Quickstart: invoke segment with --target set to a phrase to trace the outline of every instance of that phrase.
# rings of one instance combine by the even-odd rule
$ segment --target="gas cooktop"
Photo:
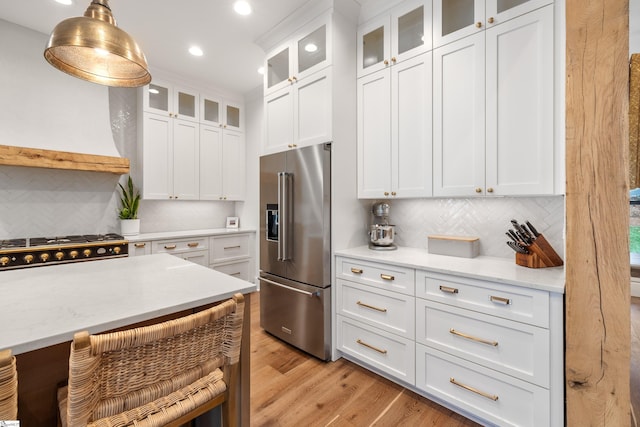
[[[67,263],[128,256],[128,242],[123,236],[113,233],[108,234],[74,235],[59,237],[46,237],[24,238],[0,240],[0,270],[30,267],[63,263]]]

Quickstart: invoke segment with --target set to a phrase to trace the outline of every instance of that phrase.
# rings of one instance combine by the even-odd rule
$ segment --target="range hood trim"
[[[104,172],[122,175],[129,173],[130,166],[130,162],[128,158],[117,157],[60,151],[0,145],[0,165],[31,167],[53,169],[76,170],[87,171]]]

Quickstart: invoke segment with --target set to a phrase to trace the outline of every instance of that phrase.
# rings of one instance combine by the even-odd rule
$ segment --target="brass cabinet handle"
[[[197,247],[200,244],[197,242],[193,242],[195,243],[188,243],[187,246],[191,248]]]
[[[493,193],[494,191],[495,190],[491,187],[489,187],[488,189],[487,187],[487,192],[489,193]]]
[[[389,65],[389,61],[385,59],[384,62],[383,60],[384,65]]]
[[[391,192],[392,197],[393,196],[396,196],[398,194],[395,192]]]
[[[175,249],[176,249],[176,245],[175,244],[173,245],[165,245],[164,248],[168,250]]]
[[[291,84],[293,81],[291,77],[287,79]]]
[[[363,274],[363,270],[358,268],[352,267],[351,270],[352,273],[357,274]]]
[[[488,23],[491,24],[495,23],[494,22],[494,18],[493,17],[489,17],[488,19]]]
[[[482,23],[480,22],[478,22],[475,24],[476,28],[480,28],[482,27]]]
[[[294,82],[297,81],[297,77],[296,76],[292,76],[292,79]]]
[[[476,194],[477,193],[481,193],[482,192],[482,188],[478,187],[475,189]]]
[[[146,243],[135,243],[134,246],[136,248],[144,248],[146,245]]]
[[[487,340],[470,335],[457,331],[452,328],[448,331],[452,334],[467,339],[484,344],[486,344],[492,346],[498,346],[498,342],[497,341],[493,341]]]
[[[384,196],[389,196],[389,192],[384,192]]]
[[[391,281],[395,280],[395,277],[391,275],[385,274],[380,274],[381,279]]]
[[[495,401],[497,401],[499,397],[497,395],[493,395],[479,390],[470,386],[464,384],[457,381],[452,377],[450,377],[450,383],[467,390],[480,395],[488,399]]]
[[[225,250],[234,249],[238,249],[242,247],[239,245],[235,245],[237,246],[230,246],[222,248]]]
[[[387,350],[380,349],[365,342],[360,339],[357,339],[356,342],[361,345],[371,349],[382,354],[387,354]]]
[[[507,305],[511,304],[511,300],[507,298],[495,296],[490,296],[490,301],[495,303],[499,303]]]
[[[367,308],[377,311],[385,313],[387,312],[387,309],[385,308],[381,308],[377,307],[364,303],[360,302],[362,301],[357,301],[357,305]]]
[[[439,287],[440,291],[447,293],[453,294],[457,294],[459,292],[457,288],[449,287],[441,285]]]
[[[240,276],[241,274],[241,272],[234,272],[236,273],[231,273],[228,275],[233,276]]]
[[[392,57],[391,60],[393,63],[396,63],[397,60],[396,57]]]

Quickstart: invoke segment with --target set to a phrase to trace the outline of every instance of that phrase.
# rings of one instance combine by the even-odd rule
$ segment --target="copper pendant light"
[[[151,80],[146,59],[143,53],[133,38],[124,31],[117,27],[107,0],[93,0],[82,17],[69,18],[59,23],[52,32],[44,54],[46,60],[56,68],[73,76],[92,82],[109,86],[124,87],[138,87],[148,84]]]

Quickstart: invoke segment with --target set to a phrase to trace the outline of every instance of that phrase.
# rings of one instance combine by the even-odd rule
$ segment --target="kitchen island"
[[[0,272],[0,298],[3,318],[0,329],[0,349],[11,349],[18,359],[19,389],[19,416],[23,426],[47,426],[56,424],[55,391],[58,383],[67,378],[69,346],[75,332],[85,330],[95,333],[161,321],[185,315],[231,297],[235,293],[244,293],[247,299],[256,290],[256,285],[166,254],[159,254],[140,257],[129,257]],[[241,425],[248,425],[249,377],[249,313],[250,299],[246,300],[241,363]]]

